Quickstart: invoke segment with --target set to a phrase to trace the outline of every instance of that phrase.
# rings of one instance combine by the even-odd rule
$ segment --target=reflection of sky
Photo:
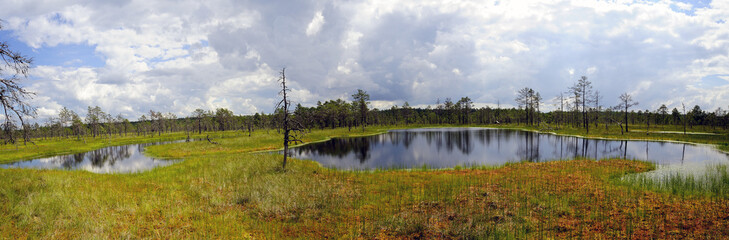
[[[173,160],[159,160],[143,155],[143,148],[153,144],[132,144],[134,145],[116,146],[108,147],[83,153],[58,156],[51,157],[0,165],[0,168],[25,168],[48,169],[84,170],[96,173],[127,173],[143,171],[162,166],[166,166],[178,162]]]
[[[448,128],[444,129],[421,129],[392,131],[381,135],[359,138],[332,139],[328,142],[316,143],[292,149],[293,155],[298,158],[315,160],[328,167],[343,169],[415,168],[425,165],[436,168],[476,165],[498,165],[508,162],[530,161],[534,162],[583,157],[598,159],[609,158],[621,158],[643,160],[657,163],[662,166],[692,164],[721,163],[729,163],[729,155],[718,151],[709,146],[662,142],[602,140],[542,134],[515,130],[470,128],[466,129]]]

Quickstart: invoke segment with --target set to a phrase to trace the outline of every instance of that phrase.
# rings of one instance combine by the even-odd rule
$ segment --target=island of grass
[[[135,174],[96,174],[83,171],[16,169],[0,169],[0,238],[256,238],[276,239],[287,238],[313,239],[328,238],[572,238],[716,238],[729,235],[729,203],[724,185],[718,185],[719,193],[707,193],[685,187],[670,191],[654,186],[624,180],[624,176],[652,170],[655,166],[649,163],[622,159],[552,161],[541,163],[516,163],[499,166],[447,169],[356,171],[331,170],[309,160],[292,160],[286,169],[281,169],[281,156],[260,151],[280,149],[280,135],[274,130],[260,130],[251,134],[230,131],[208,134],[218,145],[204,141],[152,146],[147,149],[147,154],[163,158],[185,158],[183,162]],[[0,155],[0,162],[10,162],[34,157],[94,149],[103,146],[153,141],[144,136],[80,141],[59,140],[37,141],[35,146],[4,146]],[[723,149],[729,141],[726,134],[713,135],[633,132],[623,135],[595,130],[586,137],[667,140],[714,144]],[[305,135],[304,142],[320,141],[333,137],[370,135],[401,127],[383,127],[354,131],[344,128],[315,130]],[[573,129],[530,129],[573,135],[585,135]],[[186,138],[182,133],[157,136],[166,140]]]

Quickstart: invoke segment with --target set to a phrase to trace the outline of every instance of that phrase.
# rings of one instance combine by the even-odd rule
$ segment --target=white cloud
[[[587,69],[586,71],[587,75],[591,75],[598,71],[598,68],[594,66],[592,66],[588,68]]]
[[[688,3],[680,2],[674,2],[673,4],[679,9],[686,11],[688,11],[692,9],[693,7],[694,6]]]
[[[35,66],[29,87],[38,92],[39,114],[48,116],[63,105],[84,113],[87,105],[98,105],[108,111],[134,118],[153,109],[185,116],[196,108],[228,107],[236,113],[270,112],[277,97],[275,80],[279,69],[286,66],[297,100],[307,105],[333,98],[348,98],[358,88],[368,91],[378,106],[386,107],[407,101],[414,106],[434,104],[437,99],[469,97],[483,106],[499,103],[503,106],[513,104],[515,90],[527,86],[536,89],[547,99],[564,91],[581,75],[588,75],[598,91],[605,94],[605,104],[614,104],[621,92],[633,92],[643,108],[656,108],[663,103],[677,104],[667,97],[693,102],[708,110],[729,105],[725,86],[698,87],[704,76],[729,74],[729,3],[714,0],[708,9],[672,1],[645,2],[621,1],[430,1],[364,1],[272,2],[266,1],[228,2],[183,0],[174,2],[160,1],[89,1],[80,3],[17,1],[0,10],[8,28],[21,41],[34,48],[63,47],[68,44],[90,45],[105,64],[101,67],[69,68],[72,62],[59,66]]]
[[[306,29],[306,35],[309,36],[316,35],[321,29],[325,22],[325,20],[323,16],[321,11],[320,11],[315,14],[315,15],[311,21],[308,25]]]

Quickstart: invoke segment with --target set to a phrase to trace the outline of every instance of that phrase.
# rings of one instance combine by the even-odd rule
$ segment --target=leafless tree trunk
[[[684,128],[683,126],[684,131],[684,135],[686,135],[686,132],[687,118],[685,105],[682,101],[683,115],[683,122]]]
[[[6,136],[5,142],[16,143],[15,138],[13,136],[14,115],[20,121],[20,125],[23,129],[23,134],[24,142],[30,141],[27,131],[27,125],[24,120],[24,116],[34,117],[36,113],[36,107],[30,106],[27,101],[33,97],[35,93],[28,91],[20,86],[20,82],[23,78],[27,79],[32,61],[32,59],[22,55],[18,52],[12,51],[5,42],[0,42],[0,59],[2,59],[2,63],[0,63],[0,103],[2,105],[5,118],[4,129]],[[1,30],[3,25],[0,25]]]
[[[627,93],[622,93],[619,98],[621,101],[620,105],[621,107],[624,111],[625,131],[625,132],[629,132],[628,125],[628,109],[633,106],[635,106],[639,104],[638,102],[634,102],[631,95]]]
[[[598,122],[600,115],[601,111],[601,107],[599,103],[601,97],[599,91],[596,90],[594,94],[595,112],[596,112],[594,120],[595,129],[596,128],[598,127]]]
[[[278,94],[282,96],[282,100],[276,105],[276,108],[281,110],[282,117],[280,120],[284,135],[283,141],[284,149],[284,155],[283,160],[282,169],[285,170],[289,153],[289,144],[292,143],[302,142],[298,136],[304,133],[302,125],[290,116],[289,106],[291,105],[290,101],[287,97],[287,93],[291,90],[287,88],[286,83],[285,68],[283,68],[280,73],[279,81],[281,85],[282,89]]]
[[[589,124],[588,111],[587,104],[593,100],[587,98],[590,97],[592,89],[591,82],[587,80],[587,76],[582,76],[574,86],[570,87],[570,91],[575,95],[576,102],[575,104],[577,109],[581,104],[582,110],[581,108],[582,116],[582,124],[588,134],[589,132]]]

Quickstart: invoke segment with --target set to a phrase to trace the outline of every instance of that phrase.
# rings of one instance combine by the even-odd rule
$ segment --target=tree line
[[[675,108],[669,111],[667,106],[663,103],[657,110],[638,110],[630,109],[640,104],[633,100],[633,96],[627,92],[622,94],[618,97],[616,105],[610,106],[605,104],[599,91],[594,91],[591,83],[586,76],[582,76],[571,86],[566,91],[551,99],[556,110],[546,113],[541,113],[538,108],[543,103],[540,94],[531,88],[526,87],[518,91],[515,100],[519,106],[521,117],[518,122],[530,125],[545,123],[548,128],[559,128],[563,126],[569,126],[583,128],[588,134],[591,128],[598,128],[602,123],[607,130],[611,126],[618,126],[621,133],[628,132],[630,124],[644,124],[650,130],[651,125],[670,125],[683,126],[683,130],[697,126],[706,126],[712,129],[721,128],[726,130],[729,125],[729,113],[720,107],[713,111],[705,111],[697,104],[686,113],[686,105],[682,102],[681,109]]]
[[[721,108],[707,112],[697,105],[690,109],[667,108],[665,104],[654,110],[631,110],[634,103],[629,95],[621,95],[618,105],[611,107],[604,107],[583,99],[578,102],[562,100],[557,102],[560,106],[554,111],[546,112],[538,111],[544,104],[536,91],[526,88],[517,92],[517,102],[519,106],[515,108],[496,108],[486,107],[474,108],[470,97],[463,97],[454,103],[449,97],[425,108],[413,108],[406,102],[401,106],[393,106],[387,109],[369,109],[368,94],[359,89],[350,102],[340,99],[318,102],[316,106],[308,107],[297,104],[289,116],[307,130],[331,128],[363,128],[368,125],[387,126],[402,126],[414,124],[447,125],[477,125],[500,124],[538,125],[544,128],[556,128],[568,126],[588,129],[600,127],[616,126],[623,131],[627,131],[627,125],[674,125],[691,129],[697,126],[714,129],[718,128],[725,129],[729,128],[729,114]],[[41,123],[27,124],[27,134],[32,138],[93,138],[135,135],[140,136],[157,136],[169,132],[184,132],[197,133],[236,130],[249,133],[257,130],[280,131],[282,122],[282,112],[278,110],[271,114],[257,113],[250,115],[238,115],[226,108],[211,110],[196,109],[187,116],[179,117],[171,113],[165,113],[152,110],[135,120],[126,119],[120,114],[107,113],[98,106],[89,106],[83,116],[63,106],[58,116],[50,117]],[[12,131],[2,131],[3,139],[14,138],[6,134],[14,134],[16,138],[25,134],[23,128],[14,126]],[[586,99],[582,94],[571,95]]]

